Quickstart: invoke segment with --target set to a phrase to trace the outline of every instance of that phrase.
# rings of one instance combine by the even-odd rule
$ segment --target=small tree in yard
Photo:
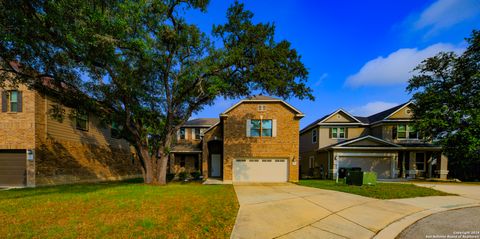
[[[411,78],[407,90],[414,93],[413,98],[416,104],[414,114],[417,121],[416,125],[419,130],[426,133],[427,139],[437,140],[444,146],[445,152],[449,157],[449,169],[452,176],[464,179],[480,179],[480,31],[473,31],[471,38],[467,39],[469,46],[463,54],[458,56],[453,53],[441,53],[425,60],[415,70],[419,73]]]
[[[122,128],[121,135],[134,146],[141,163],[145,182],[151,184],[165,184],[169,152],[179,127],[190,118],[192,114],[211,104],[216,97],[235,98],[250,95],[254,92],[262,92],[286,98],[293,97],[313,99],[310,89],[305,84],[308,73],[297,54],[288,41],[275,41],[274,36],[275,27],[271,24],[252,24],[253,14],[245,9],[243,5],[236,2],[228,9],[226,24],[214,26],[212,34],[208,35],[182,17],[189,11],[206,11],[208,0],[178,0],[160,1],[156,0],[128,1],[60,1],[38,0],[31,1],[5,0],[0,3],[0,74],[16,74],[12,81],[42,90],[49,90],[53,87],[41,87],[41,78],[50,77],[56,90],[69,89],[69,93],[57,95],[63,100],[98,112],[108,122],[114,122]],[[21,62],[21,70],[10,62]]]

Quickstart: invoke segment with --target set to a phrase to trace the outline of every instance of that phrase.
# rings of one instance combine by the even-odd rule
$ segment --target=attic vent
[[[405,109],[405,113],[408,115],[411,115],[412,113],[411,109]]]
[[[266,106],[264,105],[258,105],[258,111],[265,111],[266,110]]]
[[[342,117],[339,115],[337,115],[337,119],[340,119]]]

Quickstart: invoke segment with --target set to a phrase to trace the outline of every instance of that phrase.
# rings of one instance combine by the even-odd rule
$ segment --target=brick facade
[[[126,141],[111,138],[109,129],[102,128],[95,116],[90,115],[89,130],[80,132],[75,127],[74,120],[67,114],[73,110],[62,105],[67,113],[63,122],[52,119],[48,111],[57,102],[44,95],[20,85],[16,90],[22,91],[22,112],[13,113],[7,112],[0,112],[0,150],[9,149],[31,150],[34,156],[32,161],[26,159],[26,186],[32,186],[62,184],[111,180],[116,180],[141,176],[139,165],[133,161],[132,150]],[[13,89],[6,87],[0,91]]]
[[[222,146],[223,180],[226,182],[232,182],[233,161],[236,159],[252,158],[259,159],[286,159],[288,166],[288,181],[293,182],[297,182],[299,177],[298,173],[299,169],[299,139],[298,135],[300,118],[303,116],[280,100],[252,101],[244,100],[221,116],[221,123],[205,133],[203,140],[203,173],[204,177],[208,177],[209,156],[210,156],[208,144],[213,141],[220,141]],[[247,137],[247,120],[254,120],[256,119],[270,119],[276,121],[276,134],[272,137]],[[265,106],[265,109],[259,110],[259,105]]]

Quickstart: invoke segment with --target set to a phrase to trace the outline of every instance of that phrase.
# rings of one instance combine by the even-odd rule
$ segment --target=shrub
[[[180,172],[178,175],[178,177],[180,181],[185,181],[188,177],[190,175],[186,172]]]
[[[198,171],[194,172],[193,173],[192,171],[191,176],[194,180],[199,180],[201,175],[202,174]]]

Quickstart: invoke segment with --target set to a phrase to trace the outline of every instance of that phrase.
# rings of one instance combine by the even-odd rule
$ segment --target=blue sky
[[[254,22],[273,22],[276,26],[276,40],[289,40],[302,57],[302,61],[309,71],[308,85],[313,89],[315,101],[292,99],[286,100],[307,115],[301,122],[301,128],[326,114],[342,108],[355,115],[366,116],[409,100],[411,96],[404,90],[414,67],[423,59],[432,56],[441,51],[453,51],[460,53],[466,48],[464,38],[470,35],[472,29],[480,29],[480,0],[445,0],[423,1],[413,0],[391,1],[377,0],[347,1],[327,0],[323,1],[307,0],[244,0],[245,7],[254,13]],[[221,0],[211,0],[207,14],[189,13],[188,19],[196,23],[206,32],[210,32],[212,25],[224,22],[226,10],[233,1]],[[214,104],[195,114],[192,118],[205,117],[217,117],[223,111],[238,101],[219,98]]]

